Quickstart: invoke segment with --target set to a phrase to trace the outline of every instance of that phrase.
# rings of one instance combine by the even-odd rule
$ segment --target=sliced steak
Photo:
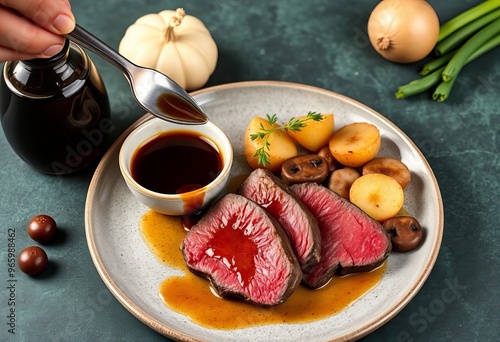
[[[382,264],[389,254],[391,249],[391,243],[381,224],[370,217],[357,207],[334,192],[323,186],[312,183],[292,185],[291,189],[297,196],[309,209],[314,215],[318,221],[321,233],[322,243],[322,250],[320,263],[303,277],[303,282],[313,288],[318,288],[326,284],[335,273],[344,274],[367,271],[371,270]]]
[[[261,206],[278,221],[285,231],[291,242],[295,253],[303,271],[309,270],[319,263],[321,252],[321,236],[317,221],[311,213],[296,197],[289,189],[282,180],[275,176],[270,172],[263,169],[255,169],[241,186],[238,192]]]
[[[296,288],[300,283],[302,276],[300,266],[292,250],[290,243],[278,222],[273,218],[262,208],[251,200],[236,194],[227,194],[210,208],[198,223],[193,226],[184,239],[181,248],[185,260],[190,270],[197,274],[207,277],[211,282],[214,288],[221,297],[238,297],[250,302],[264,306],[269,306],[282,303]]]

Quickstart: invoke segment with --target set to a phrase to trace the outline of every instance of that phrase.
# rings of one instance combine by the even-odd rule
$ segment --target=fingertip
[[[55,55],[60,52],[63,48],[63,45],[55,44],[57,45],[53,45],[48,48],[42,53],[42,57],[51,57]]]
[[[19,52],[14,50],[2,47],[0,47],[0,62],[5,62],[19,60],[27,60],[35,58],[43,58],[43,56],[38,54],[32,54]]]
[[[59,14],[61,15],[57,16],[53,23],[53,26],[56,31],[60,34],[66,34],[72,32],[75,27],[75,21],[74,17],[67,14]]]

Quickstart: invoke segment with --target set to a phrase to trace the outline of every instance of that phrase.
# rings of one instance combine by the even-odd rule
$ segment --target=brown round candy
[[[421,225],[414,217],[408,216],[397,216],[386,220],[382,225],[391,238],[393,250],[401,252],[406,252],[415,249],[419,245],[423,238],[423,231]]]
[[[48,261],[47,255],[43,249],[37,246],[29,246],[21,251],[18,257],[18,265],[21,271],[29,275],[34,275],[39,273],[43,271],[47,265]]]
[[[44,243],[49,241],[56,235],[57,229],[57,225],[55,221],[52,217],[47,215],[42,214],[34,217],[30,220],[27,226],[27,231],[29,236],[34,240],[40,243]]]

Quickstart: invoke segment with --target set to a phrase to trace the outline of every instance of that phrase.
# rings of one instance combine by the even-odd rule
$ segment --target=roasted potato
[[[323,146],[327,145],[329,140],[333,133],[334,129],[334,114],[322,114],[323,119],[320,121],[309,120],[305,122],[307,126],[300,129],[300,131],[290,131],[289,134],[296,142],[306,149],[312,152],[318,152]],[[296,118],[299,120],[305,120],[306,116]]]
[[[350,189],[350,193],[349,197],[350,201],[364,211],[370,216],[376,220],[382,222],[396,215],[402,207],[404,202],[404,193],[402,188],[394,178],[383,174],[373,173],[374,174],[363,175],[354,181]]]
[[[354,167],[359,167],[376,157],[381,145],[381,139],[379,131],[377,127],[371,124],[363,122],[358,122],[344,126],[333,134],[329,142],[330,150],[335,159],[345,166]]]
[[[262,126],[265,130],[271,128],[269,121],[260,117],[254,117],[248,124],[244,137],[244,154],[248,164],[254,169],[261,167],[273,172],[279,171],[284,161],[297,155],[297,147],[294,141],[285,130],[275,131],[269,135],[267,142],[269,143],[269,150],[265,149],[269,154],[269,159],[270,163],[266,165],[260,165],[256,153],[258,149],[264,146],[265,142],[265,138],[257,138],[252,140],[250,135],[260,133]]]

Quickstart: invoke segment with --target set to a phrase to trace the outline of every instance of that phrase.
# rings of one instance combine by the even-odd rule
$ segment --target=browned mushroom
[[[329,146],[327,145],[320,149],[317,153],[320,156],[324,158],[327,163],[329,173],[333,172],[334,171],[338,168],[338,163],[335,159],[331,153]]]
[[[423,238],[423,230],[419,222],[414,217],[408,216],[397,216],[386,220],[383,224],[384,228],[391,238],[393,250],[401,252],[406,252],[415,249],[419,245]]]
[[[288,159],[283,163],[281,171],[281,177],[285,183],[289,185],[298,183],[313,182],[320,184],[325,180],[328,174],[328,166],[326,161],[323,157],[312,154],[307,155],[301,155]]]
[[[340,196],[344,198],[349,199],[349,194],[351,186],[356,179],[360,177],[359,172],[354,169],[349,167],[338,169],[332,172],[329,179],[328,184],[328,188],[333,191],[340,195]]]

